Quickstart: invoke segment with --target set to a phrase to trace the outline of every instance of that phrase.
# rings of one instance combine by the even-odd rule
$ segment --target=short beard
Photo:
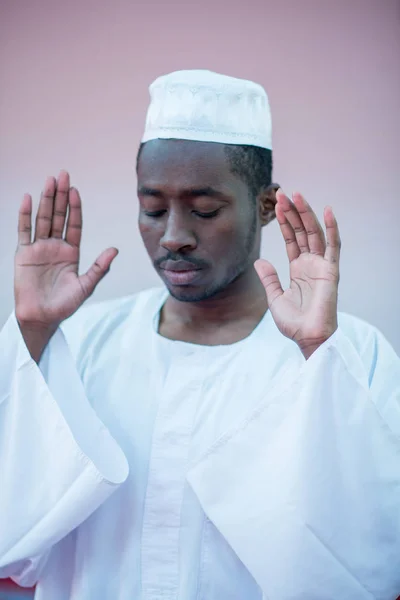
[[[257,215],[256,206],[255,204],[252,213],[252,220],[241,252],[236,258],[233,265],[224,280],[216,284],[212,284],[207,288],[195,295],[191,292],[189,288],[181,287],[178,294],[169,289],[170,295],[180,302],[200,302],[211,298],[221,293],[244,273],[253,261],[253,256],[254,248],[257,236]]]

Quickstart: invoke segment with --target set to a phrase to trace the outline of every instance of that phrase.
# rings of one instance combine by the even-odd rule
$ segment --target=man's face
[[[260,230],[255,202],[250,196],[247,184],[232,173],[222,145],[215,143],[174,140],[153,140],[146,143],[142,149],[138,166],[139,228],[146,249],[156,269],[172,296],[181,301],[198,301],[206,299],[224,290],[236,279],[252,266],[258,255],[260,240]]]

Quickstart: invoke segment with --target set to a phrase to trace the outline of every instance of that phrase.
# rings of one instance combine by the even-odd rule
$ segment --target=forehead
[[[226,155],[222,144],[207,142],[200,142],[181,140],[150,140],[142,148],[138,164],[138,184],[156,188],[165,185],[173,185],[182,188],[188,188],[209,186],[216,188],[237,186],[241,183],[237,176],[231,173]]]

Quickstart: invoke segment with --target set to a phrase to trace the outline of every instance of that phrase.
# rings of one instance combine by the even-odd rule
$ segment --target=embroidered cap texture
[[[174,72],[157,78],[149,87],[150,100],[142,142],[154,139],[178,139],[256,146],[272,149],[271,114],[267,95],[262,86],[253,82],[224,75],[205,70],[188,70]]]

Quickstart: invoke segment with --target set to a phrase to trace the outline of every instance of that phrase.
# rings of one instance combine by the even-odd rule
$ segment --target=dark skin
[[[306,360],[337,330],[337,307],[339,276],[340,236],[336,219],[330,207],[324,209],[325,234],[313,210],[301,194],[294,193],[291,200],[279,189],[262,190],[256,199],[251,199],[245,183],[231,173],[221,146],[212,143],[202,144],[191,142],[155,142],[143,150],[139,166],[139,184],[141,201],[140,227],[148,252],[170,285],[171,295],[162,311],[160,333],[171,338],[206,344],[229,344],[244,338],[252,331],[268,308],[280,333],[297,344]],[[18,244],[15,257],[15,314],[28,350],[34,360],[38,363],[44,349],[61,323],[75,313],[90,296],[107,273],[119,250],[110,247],[100,254],[85,274],[79,272],[82,225],[82,204],[78,190],[71,186],[68,172],[62,170],[57,178],[47,177],[33,227],[31,194],[25,194],[20,207],[18,223]],[[286,247],[289,264],[290,284],[284,291],[274,265],[263,259],[259,259],[261,228],[274,218],[274,209]],[[142,214],[151,210],[153,216]]]
[[[143,147],[138,166],[139,228],[146,249],[157,271],[171,293],[161,312],[159,331],[161,335],[172,339],[207,345],[231,344],[247,337],[258,324],[268,307],[265,291],[254,268],[254,261],[259,258],[262,227],[275,217],[276,186],[263,190],[256,199],[251,197],[247,184],[230,170],[229,163],[221,144],[175,140],[153,140]],[[162,266],[167,258],[173,260],[176,266],[178,260],[185,262],[184,268],[194,267],[200,269],[193,282],[175,283],[169,280]]]

